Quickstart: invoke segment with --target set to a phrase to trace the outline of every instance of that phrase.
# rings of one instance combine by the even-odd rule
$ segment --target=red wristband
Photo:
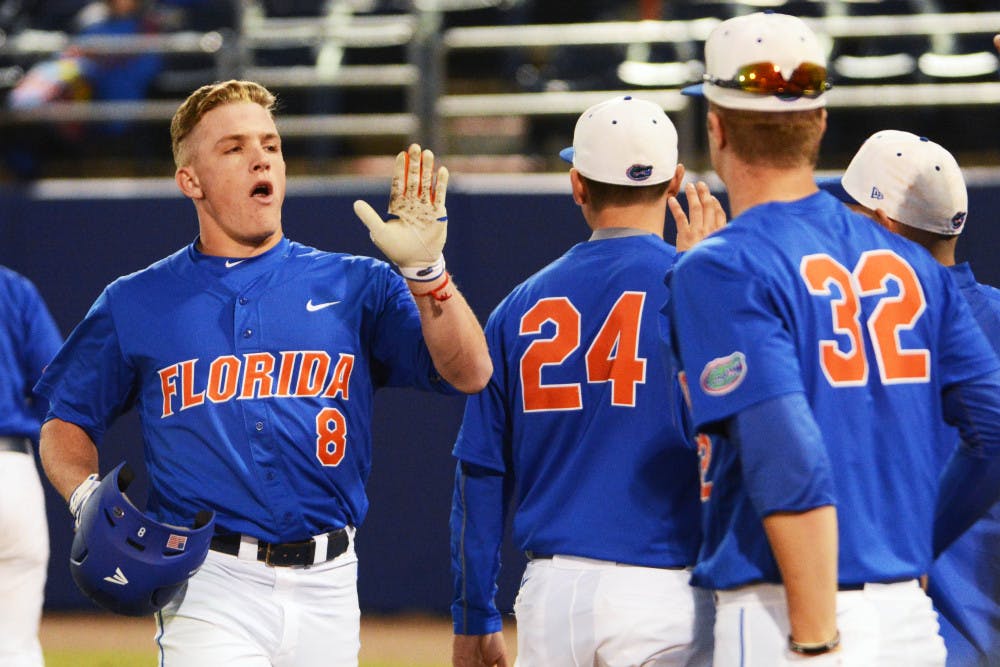
[[[450,274],[445,270],[445,280],[437,287],[427,292],[420,293],[412,292],[414,297],[430,297],[439,302],[445,301],[451,298],[452,294],[450,291],[441,293],[450,283]]]

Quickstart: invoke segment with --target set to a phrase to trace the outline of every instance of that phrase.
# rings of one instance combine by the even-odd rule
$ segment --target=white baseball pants
[[[272,567],[260,562],[211,551],[201,569],[187,582],[186,586],[157,616],[157,638],[160,667],[190,667],[195,666],[230,667],[357,667],[360,644],[360,612],[357,593],[357,560],[352,532],[351,543],[344,554],[326,563],[308,567]]]
[[[643,667],[711,666],[711,634],[713,605],[710,591],[691,587],[689,570],[673,570],[635,566],[584,558],[557,555],[549,559],[536,559],[528,563],[515,604],[518,639],[517,667]]]
[[[762,584],[747,586],[731,591],[718,591],[716,596],[715,667],[782,667],[789,665],[816,667],[941,667],[945,665],[946,649],[938,631],[937,615],[930,600],[915,580],[890,584],[867,584],[863,590],[837,592],[837,621],[841,636],[840,651],[815,657],[806,657],[790,652],[786,646],[789,629],[784,588],[780,585]]]
[[[0,455],[0,565],[0,667],[42,667],[43,657],[38,635],[49,556],[49,539],[44,494],[34,456],[18,452],[2,451]]]

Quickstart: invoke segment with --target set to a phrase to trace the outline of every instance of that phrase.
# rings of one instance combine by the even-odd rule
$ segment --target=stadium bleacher
[[[384,169],[384,158],[412,139],[438,150],[458,169],[479,172],[530,172],[562,169],[553,154],[569,140],[573,118],[591,103],[616,91],[637,91],[661,103],[682,130],[682,153],[693,168],[707,168],[699,101],[681,97],[679,88],[700,77],[702,42],[719,19],[768,8],[802,16],[829,38],[831,119],[821,166],[838,167],[871,131],[890,126],[934,137],[970,166],[1000,164],[994,108],[1000,101],[1000,78],[991,36],[1000,29],[1000,13],[993,2],[914,0],[788,0],[595,3],[546,3],[529,0],[424,0],[409,2],[370,0],[233,0],[229,2],[166,0],[147,6],[171,18],[157,34],[77,36],[48,22],[17,20],[18,11],[33,4],[25,0],[0,0],[0,100],[6,101],[33,65],[73,48],[120,58],[151,52],[162,54],[164,65],[143,100],[61,99],[27,110],[0,103],[0,142],[35,154],[35,171],[20,175],[8,159],[0,167],[0,179],[95,176],[151,176],[171,173],[167,122],[181,99],[200,84],[232,77],[256,79],[276,92],[281,100],[280,124],[291,174],[358,173]],[[128,130],[111,138],[94,129],[114,121]],[[75,133],[52,131],[70,126]]]

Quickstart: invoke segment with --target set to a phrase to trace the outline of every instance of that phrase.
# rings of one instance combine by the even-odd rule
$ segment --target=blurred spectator
[[[74,39],[70,46],[58,55],[34,64],[9,94],[6,105],[13,110],[30,110],[55,101],[116,100],[140,100],[145,98],[152,83],[163,67],[163,56],[157,53],[125,54],[108,54],[89,49],[81,42]],[[156,14],[145,0],[101,0],[84,6],[76,16],[74,32],[77,38],[101,36],[153,34],[161,30]],[[80,142],[91,133],[118,136],[124,134],[130,125],[124,120],[98,124],[61,123],[57,126],[59,139],[65,142]],[[32,152],[16,145],[9,147],[5,157],[9,167],[21,178],[31,178],[37,170],[36,159]]]
[[[151,53],[133,55],[101,54],[76,45],[72,45],[61,54],[52,59],[39,62],[31,68],[10,94],[7,104],[14,109],[30,109],[55,100],[132,100],[144,98],[151,83],[162,67],[162,56]],[[157,25],[141,0],[102,0],[83,7],[78,17],[77,37],[150,34],[158,31]]]

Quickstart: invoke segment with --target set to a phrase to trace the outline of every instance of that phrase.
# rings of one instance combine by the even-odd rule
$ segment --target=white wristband
[[[433,264],[425,267],[398,267],[401,274],[407,279],[422,282],[430,282],[439,278],[445,272],[445,261],[443,255]]]

